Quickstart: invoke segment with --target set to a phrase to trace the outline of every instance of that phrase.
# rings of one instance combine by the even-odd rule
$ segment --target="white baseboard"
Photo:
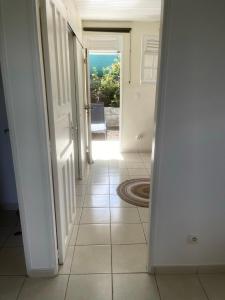
[[[149,273],[154,274],[208,274],[221,273],[225,273],[225,265],[203,265],[201,266],[155,266],[150,269]]]
[[[31,270],[27,272],[28,277],[35,278],[45,278],[50,277],[48,278],[54,277],[58,275],[58,268],[54,269],[50,269],[46,270],[47,269],[41,269]]]

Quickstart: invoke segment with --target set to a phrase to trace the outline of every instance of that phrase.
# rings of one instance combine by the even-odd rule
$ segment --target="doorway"
[[[110,148],[119,151],[120,137],[120,113],[121,91],[121,55],[119,51],[100,51],[102,50],[94,51],[89,50],[88,55],[89,81],[91,112],[91,133],[92,151],[93,159],[98,159],[102,154],[103,149]]]
[[[22,275],[26,275],[26,268],[25,264],[23,242],[22,237],[22,233],[18,203],[18,199],[16,187],[15,177],[9,129],[8,126],[8,121],[6,109],[5,97],[3,89],[1,70],[0,71],[0,145],[1,143],[0,152],[1,159],[0,162],[0,175],[1,179],[0,186],[0,267],[0,275],[10,275],[8,276]]]

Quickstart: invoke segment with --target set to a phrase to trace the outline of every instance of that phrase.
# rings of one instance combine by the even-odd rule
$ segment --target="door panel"
[[[66,10],[62,4],[56,0],[46,0],[42,2],[42,29],[44,56],[45,75],[46,79],[47,97],[51,146],[51,150],[53,174],[55,201],[56,219],[58,243],[59,259],[60,264],[64,262],[66,250],[72,229],[75,216],[75,194],[74,146],[72,113],[71,100],[70,74],[69,61],[69,55],[68,36]]]

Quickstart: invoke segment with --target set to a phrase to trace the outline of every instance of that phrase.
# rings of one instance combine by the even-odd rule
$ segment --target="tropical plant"
[[[93,68],[91,76],[91,98],[92,102],[104,102],[105,106],[108,107],[119,107],[120,105],[120,62],[117,58],[112,65],[104,68],[102,70],[102,76],[99,75],[100,71],[99,73],[96,68]]]

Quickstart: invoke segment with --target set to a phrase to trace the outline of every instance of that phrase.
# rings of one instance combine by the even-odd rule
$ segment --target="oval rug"
[[[123,182],[119,185],[117,189],[117,193],[120,197],[122,199],[127,202],[136,206],[145,207],[149,207],[149,202],[150,184],[150,180],[147,178],[140,178],[138,179],[133,179],[127,180]]]

